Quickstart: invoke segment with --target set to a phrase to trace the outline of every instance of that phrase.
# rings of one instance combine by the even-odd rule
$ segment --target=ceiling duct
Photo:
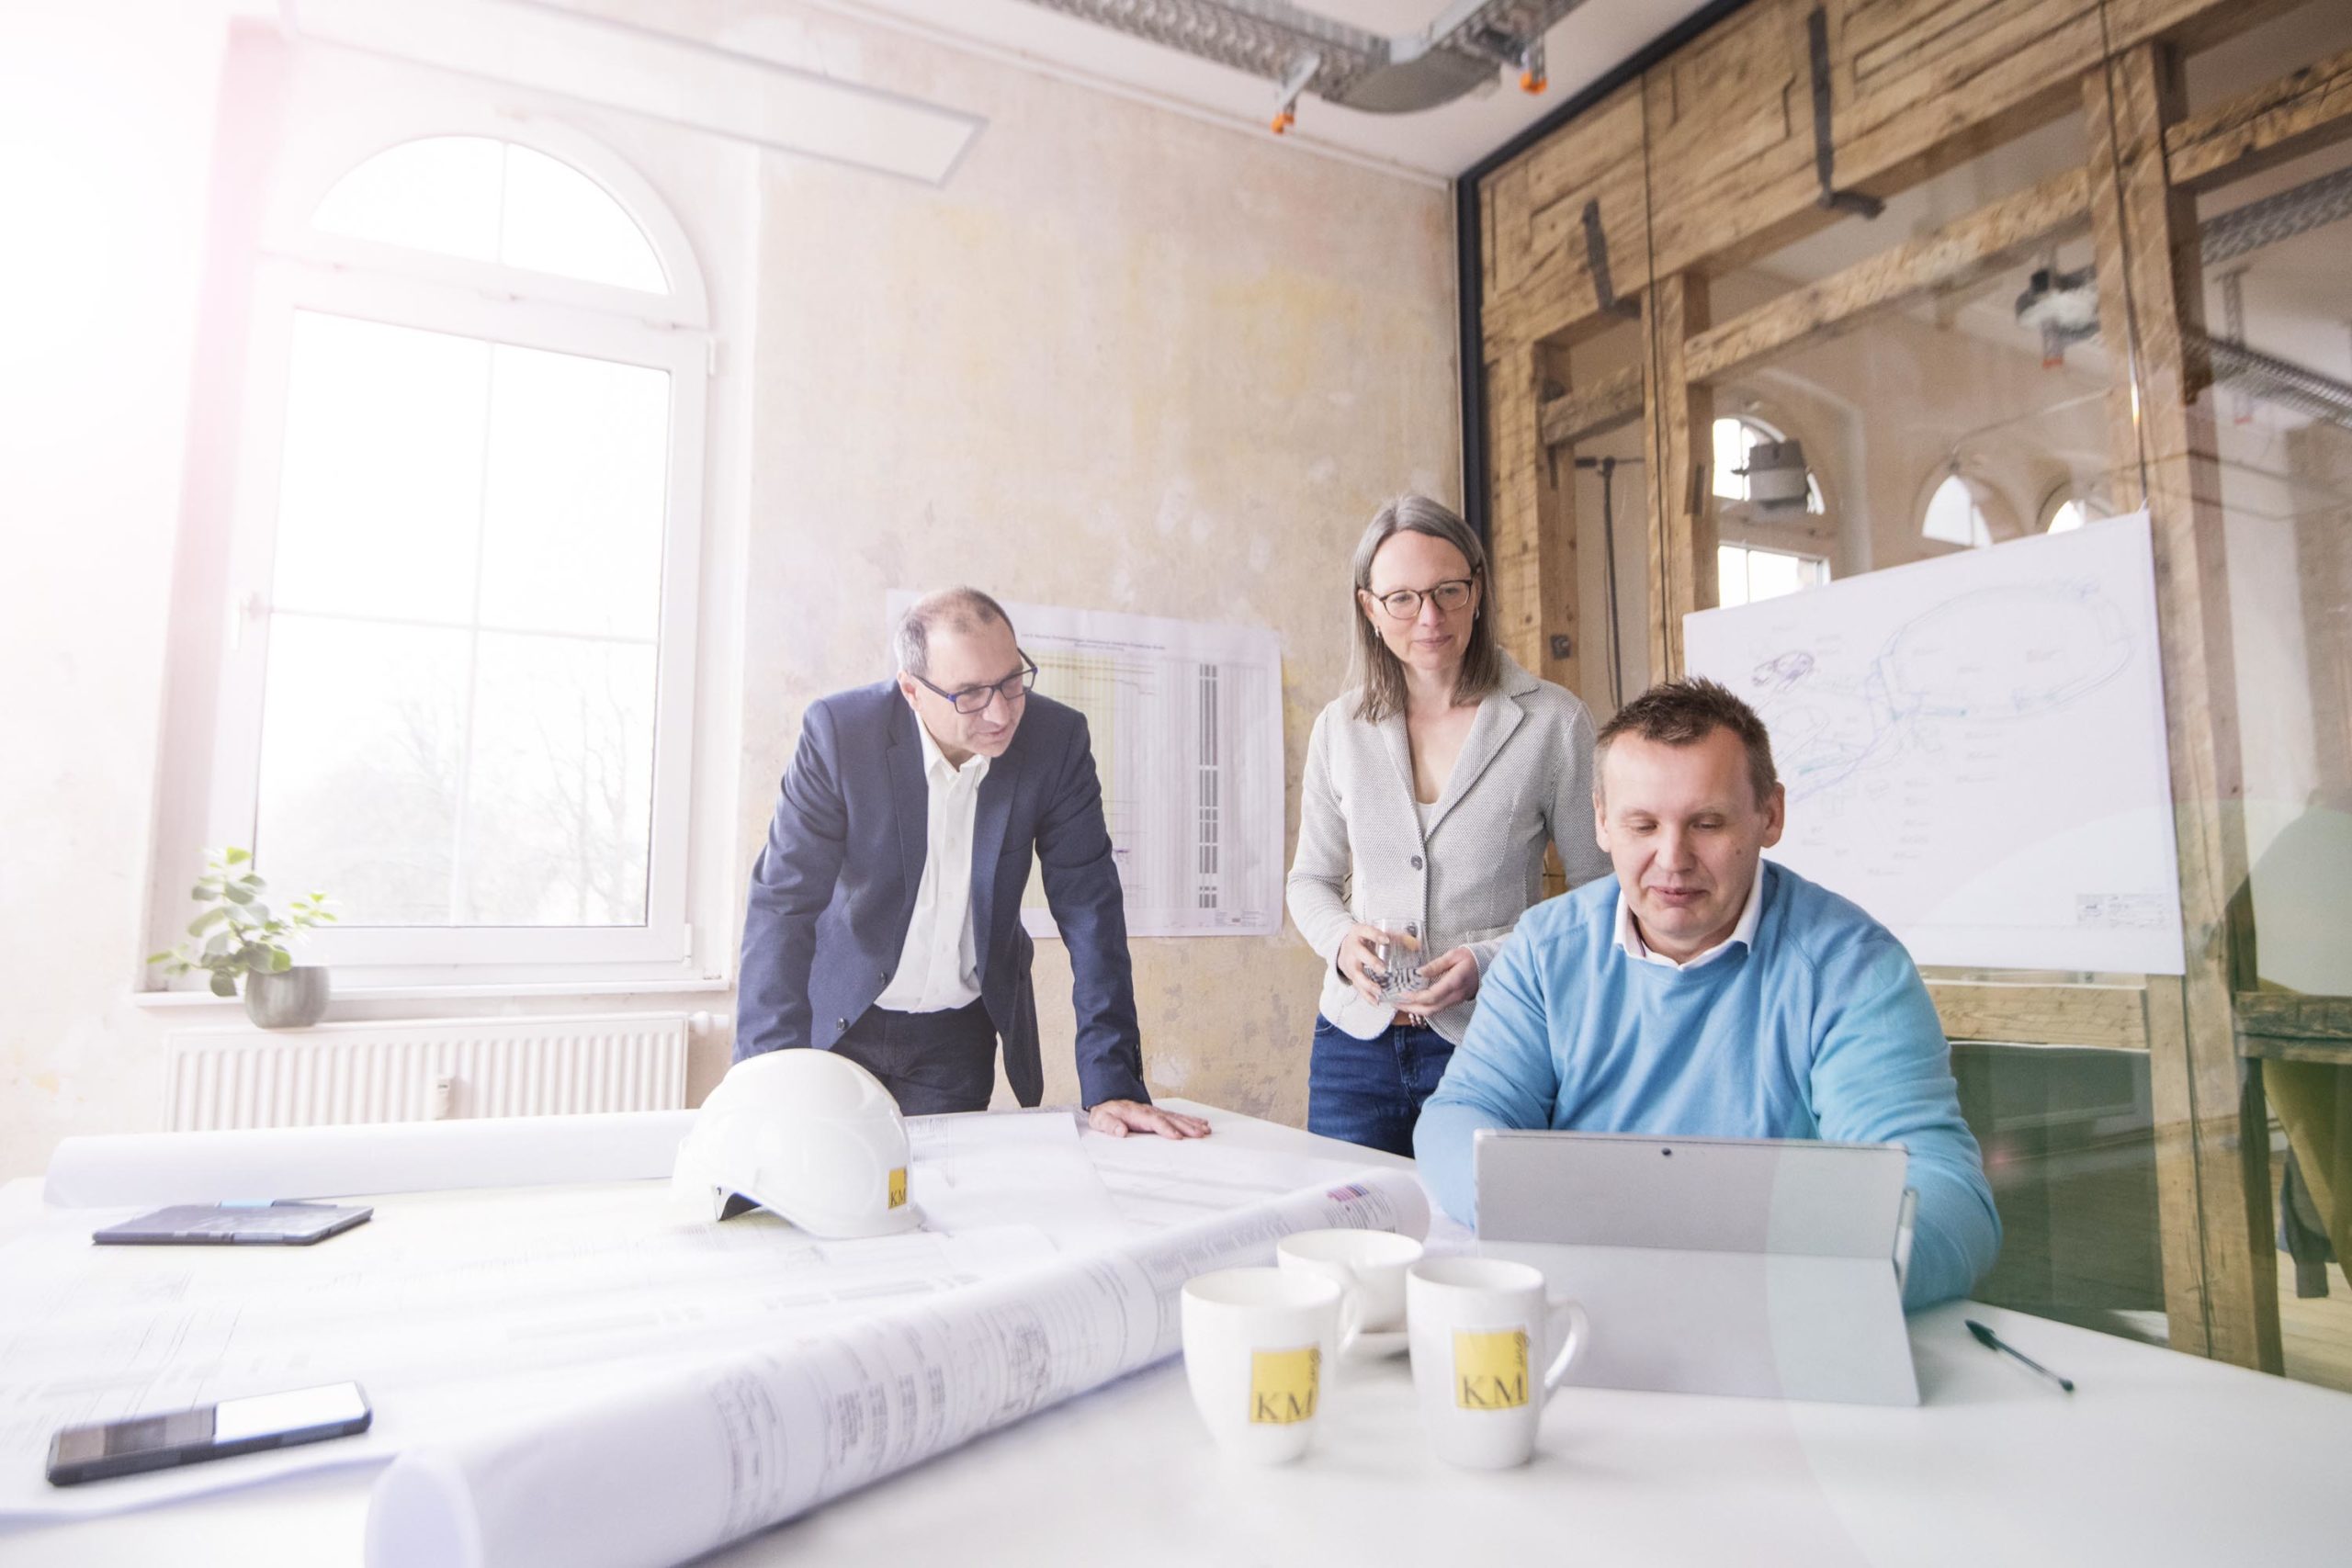
[[[2297,363],[2253,350],[2239,343],[2197,334],[2209,358],[2214,381],[2235,391],[2300,413],[2308,418],[2352,430],[2352,386]]]
[[[2204,220],[2201,231],[2200,257],[2209,267],[2352,216],[2352,167],[2320,176],[2282,192],[2245,204]]]
[[[1549,28],[1581,0],[1453,0],[1429,27],[1416,33],[1386,38],[1335,20],[1284,0],[1027,0],[1035,5],[1262,78],[1276,88],[1273,127],[1279,132],[1292,123],[1297,101],[1305,93],[1358,110],[1383,114],[1416,112],[1451,102],[1493,81],[1498,69],[1516,69],[1522,89],[1536,93],[1545,85],[1543,40]]]

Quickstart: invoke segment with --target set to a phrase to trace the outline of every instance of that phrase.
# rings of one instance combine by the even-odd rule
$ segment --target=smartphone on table
[[[62,1486],[357,1434],[368,1430],[373,1416],[359,1383],[347,1382],[233,1399],[195,1408],[63,1428],[53,1436],[48,1461],[48,1481]]]

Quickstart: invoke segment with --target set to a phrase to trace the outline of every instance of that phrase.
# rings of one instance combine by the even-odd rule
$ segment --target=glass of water
[[[1382,940],[1373,945],[1373,951],[1381,966],[1381,1001],[1393,1006],[1399,998],[1422,988],[1421,970],[1420,925],[1417,918],[1400,918],[1374,919],[1367,921],[1382,933]]]

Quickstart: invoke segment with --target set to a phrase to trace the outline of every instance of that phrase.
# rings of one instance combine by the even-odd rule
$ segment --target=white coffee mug
[[[1194,1277],[1182,1287],[1181,1313],[1186,1376],[1195,1405],[1216,1440],[1227,1451],[1253,1462],[1275,1464],[1298,1458],[1311,1439],[1321,1402],[1324,1377],[1340,1334],[1342,1291],[1333,1280],[1261,1267],[1227,1269]]]
[[[1421,1242],[1392,1232],[1355,1229],[1324,1229],[1293,1234],[1277,1243],[1277,1265],[1286,1272],[1329,1279],[1340,1286],[1347,1299],[1342,1313],[1353,1319],[1340,1340],[1341,1354],[1369,1358],[1401,1354],[1408,1347],[1406,1286],[1407,1270],[1424,1256]]]
[[[1410,1269],[1407,1285],[1412,1370],[1421,1410],[1435,1452],[1449,1462],[1471,1468],[1499,1469],[1524,1463],[1532,1455],[1544,1400],[1564,1380],[1589,1337],[1585,1313],[1573,1301],[1547,1299],[1544,1276],[1532,1266],[1499,1259],[1459,1257],[1425,1259]]]

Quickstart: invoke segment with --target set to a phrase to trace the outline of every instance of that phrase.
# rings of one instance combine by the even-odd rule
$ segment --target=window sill
[[[732,991],[732,980],[706,978],[657,978],[635,980],[572,981],[388,986],[334,986],[333,998],[335,1002],[474,1000],[612,997],[641,995],[723,996]],[[206,990],[141,990],[129,993],[130,1004],[142,1010],[164,1011],[222,1010],[243,1010],[241,997],[220,998]]]

